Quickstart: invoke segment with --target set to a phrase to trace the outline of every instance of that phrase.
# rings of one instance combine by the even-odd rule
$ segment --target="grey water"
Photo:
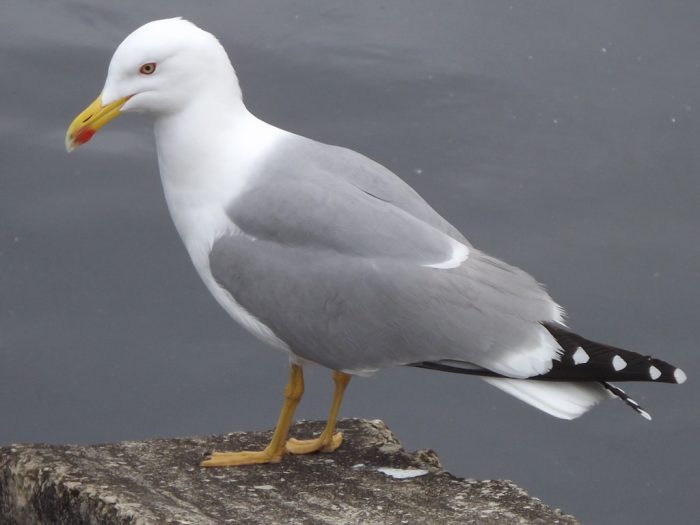
[[[147,20],[182,15],[218,35],[232,57],[249,107],[263,119],[306,136],[358,150],[393,169],[482,250],[530,271],[568,311],[569,325],[585,336],[662,358],[684,368],[690,379],[684,386],[629,384],[624,388],[655,417],[650,423],[613,400],[572,422],[558,421],[472,378],[412,369],[391,369],[350,384],[342,415],[384,419],[409,449],[433,448],[451,472],[463,477],[511,479],[547,503],[594,524],[695,523],[699,512],[698,319],[700,312],[700,3],[689,1],[548,2],[544,1],[345,2],[309,1],[165,2],[37,1],[0,4],[0,445],[15,442],[86,443],[272,428],[276,418],[287,368],[286,357],[261,345],[226,316],[201,284],[172,225],[163,200],[148,120],[129,115],[110,123],[90,144],[67,156],[62,139],[69,121],[100,92],[111,53],[124,36]],[[324,418],[332,389],[329,372],[319,367],[308,371],[307,391],[297,417]]]

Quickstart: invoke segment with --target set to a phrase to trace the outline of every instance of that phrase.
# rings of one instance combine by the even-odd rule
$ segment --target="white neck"
[[[195,191],[212,182],[220,182],[220,176],[229,179],[236,178],[244,168],[269,146],[270,141],[282,131],[258,119],[248,111],[241,100],[216,101],[205,97],[198,97],[179,112],[155,118],[154,128],[160,172],[164,183],[186,186]],[[210,181],[214,177],[218,181]]]
[[[160,174],[166,199],[173,221],[195,264],[203,264],[213,241],[228,230],[235,229],[226,215],[225,208],[246,186],[265,154],[285,132],[258,119],[246,109],[238,91],[227,96],[211,93],[197,95],[181,110],[174,114],[159,116],[154,124]]]

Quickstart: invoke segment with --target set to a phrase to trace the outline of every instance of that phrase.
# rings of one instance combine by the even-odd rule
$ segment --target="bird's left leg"
[[[293,454],[306,454],[316,452],[331,452],[337,449],[342,442],[342,432],[334,433],[339,410],[345,390],[352,376],[339,371],[333,370],[333,380],[335,384],[334,392],[331,406],[327,420],[326,426],[318,438],[307,440],[299,440],[292,438],[287,441],[285,447],[286,451]]]
[[[257,451],[225,452],[214,452],[199,464],[204,467],[223,467],[280,462],[285,452],[285,444],[294,412],[303,394],[304,386],[302,366],[293,363],[291,367],[289,381],[285,388],[284,395],[285,399],[271,440],[265,449]]]

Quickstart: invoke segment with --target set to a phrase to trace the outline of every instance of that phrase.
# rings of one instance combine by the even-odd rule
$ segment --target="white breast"
[[[216,282],[210,270],[209,255],[214,242],[223,235],[236,234],[240,231],[226,214],[226,207],[240,195],[255,174],[257,166],[264,160],[265,153],[281,138],[283,132],[258,120],[239,115],[234,121],[237,125],[219,131],[214,137],[210,135],[207,143],[189,140],[180,122],[156,123],[156,138],[160,171],[165,197],[172,219],[197,271],[209,290],[222,307],[240,324],[257,337],[276,348],[290,352],[288,345],[281,340],[264,324],[239,304],[232,295]]]

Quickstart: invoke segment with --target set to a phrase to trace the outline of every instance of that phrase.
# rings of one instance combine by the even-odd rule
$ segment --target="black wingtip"
[[[645,381],[681,384],[687,380],[686,374],[680,369],[664,361],[620,348],[591,341],[570,331],[560,324],[549,322],[541,323],[562,347],[562,353],[559,360],[554,361],[552,369],[542,378],[561,380],[634,381]]]
[[[625,391],[614,385],[602,381],[602,385],[612,394],[616,397],[620,399],[624,402],[630,407],[647,420],[651,421],[652,419],[651,415],[645,410],[635,401],[627,395]]]

